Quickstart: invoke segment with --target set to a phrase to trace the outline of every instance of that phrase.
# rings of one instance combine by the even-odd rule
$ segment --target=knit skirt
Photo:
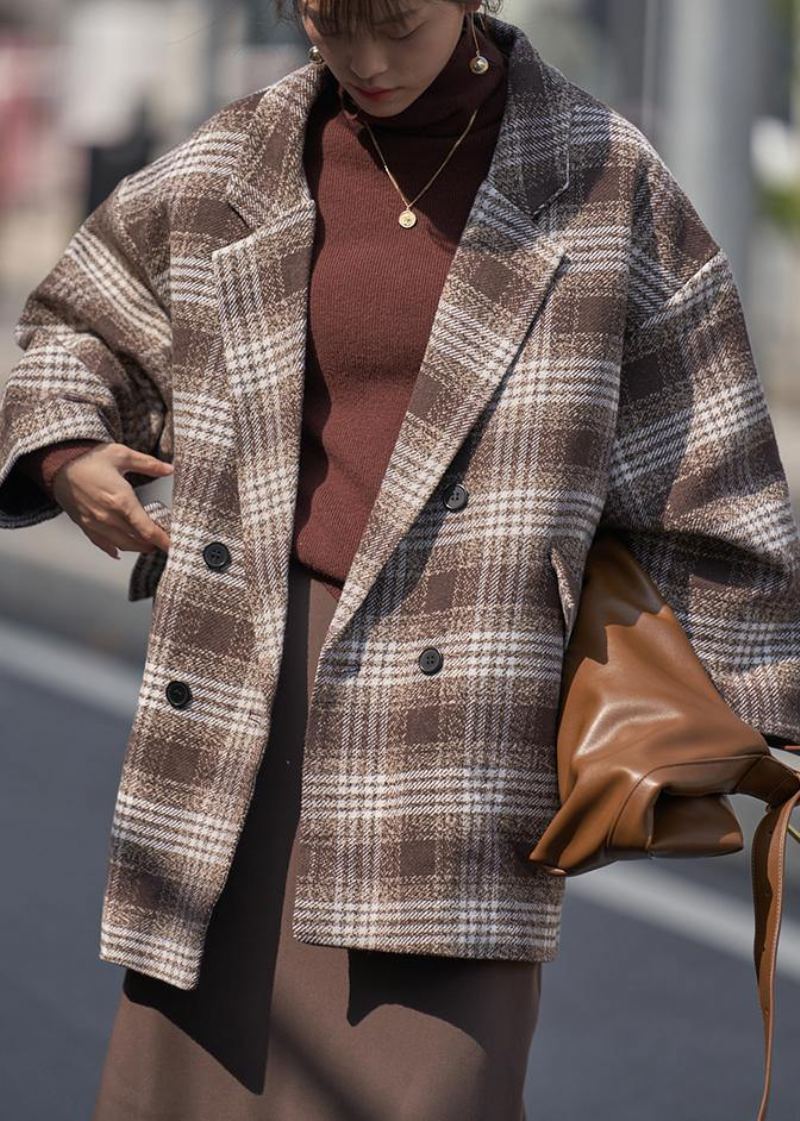
[[[283,657],[268,742],[232,867],[209,924],[198,988],[187,991],[127,968],[101,1074],[92,1121],[526,1121],[522,1099],[527,1060],[538,1014],[542,963],[460,958],[364,950],[302,943],[290,933],[295,869],[294,837],[298,818],[302,755],[307,709],[317,658],[337,602],[325,585],[293,559],[290,566],[289,598]]]

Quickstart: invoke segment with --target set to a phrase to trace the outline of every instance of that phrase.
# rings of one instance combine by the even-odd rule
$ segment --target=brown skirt
[[[302,755],[307,709],[317,658],[337,602],[324,584],[292,560],[285,644],[268,744],[231,871],[210,921],[198,988],[187,991],[127,968],[105,1059],[92,1121],[526,1121],[522,1098],[528,1054],[538,1015],[542,964],[372,951],[302,943],[291,935],[295,855],[293,842],[298,817]]]

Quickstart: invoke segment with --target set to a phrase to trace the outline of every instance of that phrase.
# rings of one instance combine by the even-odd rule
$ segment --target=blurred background
[[[6,1115],[18,1121],[88,1119],[122,973],[96,959],[107,840],[122,755],[139,684],[151,606],[125,600],[132,553],[115,565],[63,515],[35,527],[0,536],[0,715],[2,719],[0,806],[0,1083]],[[499,16],[522,27],[548,62],[626,115],[649,136],[732,261],[795,505],[800,507],[800,0],[506,0]],[[743,853],[718,861],[638,862],[578,877],[568,885],[560,958],[544,969],[541,1021],[532,1050],[527,1092],[528,1121],[572,1121],[589,1105],[597,1121],[639,1119],[645,1105],[649,1121],[754,1117],[761,1086],[763,1046],[753,973],[748,844],[762,804],[738,796],[734,804],[747,831]],[[158,157],[225,102],[265,86],[307,61],[307,43],[291,22],[277,23],[268,0],[0,0],[0,384],[18,358],[12,329],[27,294],[55,263],[78,225],[122,177]],[[800,1037],[800,937],[797,854],[788,844],[789,891],[779,959],[774,1112],[775,1121],[798,1121],[800,1110],[794,1070]],[[139,493],[169,501],[169,482],[162,479]]]

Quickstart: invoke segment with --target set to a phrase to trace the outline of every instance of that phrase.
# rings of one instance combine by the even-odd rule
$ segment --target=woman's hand
[[[174,466],[119,443],[102,443],[64,464],[56,473],[52,482],[53,497],[94,544],[115,559],[119,559],[118,550],[151,553],[155,547],[167,551],[170,545],[170,536],[146,514],[133,487],[123,476],[124,471],[156,477],[171,474]]]

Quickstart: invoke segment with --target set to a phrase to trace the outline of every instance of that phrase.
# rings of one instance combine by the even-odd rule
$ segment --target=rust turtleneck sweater
[[[497,45],[476,25],[479,46],[491,65],[484,75],[474,75],[468,68],[474,45],[466,18],[460,37],[447,63],[429,86],[407,108],[391,116],[377,116],[359,107],[326,67],[319,96],[311,107],[305,136],[304,169],[318,211],[310,280],[302,439],[293,546],[293,557],[320,577],[335,597],[340,593],[393,448],[425,350],[445,278],[479,185],[488,172],[505,105],[507,61]],[[49,491],[55,470],[96,442],[64,441],[20,458],[19,467]],[[441,173],[414,206],[418,224],[406,230],[396,220],[405,205],[386,173],[363,121],[369,121],[388,165],[407,198],[413,199],[441,164],[477,107],[476,121]]]

